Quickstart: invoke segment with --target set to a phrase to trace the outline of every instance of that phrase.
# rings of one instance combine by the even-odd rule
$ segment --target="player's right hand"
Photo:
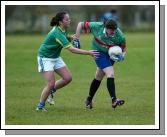
[[[98,56],[101,54],[96,50],[90,50],[90,52],[91,56],[95,58],[95,59],[99,57]]]
[[[79,39],[76,34],[72,34],[74,35],[70,35],[70,39],[73,40],[78,40]]]

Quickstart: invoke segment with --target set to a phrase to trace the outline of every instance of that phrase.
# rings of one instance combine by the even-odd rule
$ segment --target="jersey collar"
[[[117,33],[117,29],[114,34],[108,35],[106,31],[106,28],[103,29],[103,34],[105,34],[105,37],[111,36],[112,37]]]
[[[57,27],[61,30],[59,31],[65,32],[65,29],[63,29],[59,26]]]

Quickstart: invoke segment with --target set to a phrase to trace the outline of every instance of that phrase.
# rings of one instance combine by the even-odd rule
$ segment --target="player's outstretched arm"
[[[95,50],[90,50],[90,51],[76,48],[72,46],[68,48],[67,49],[71,52],[77,54],[89,55],[95,58],[97,58],[97,57],[99,54],[100,53]]]
[[[82,30],[82,26],[80,21],[77,26],[76,32],[76,36],[79,40],[80,36]]]

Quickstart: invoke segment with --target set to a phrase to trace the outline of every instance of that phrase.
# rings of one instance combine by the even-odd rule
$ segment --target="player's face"
[[[70,25],[70,21],[71,21],[69,17],[69,14],[65,14],[63,19],[62,22],[62,26],[63,24],[64,28],[68,28]]]
[[[110,35],[114,35],[115,34],[115,30],[110,29],[106,29],[107,34]]]

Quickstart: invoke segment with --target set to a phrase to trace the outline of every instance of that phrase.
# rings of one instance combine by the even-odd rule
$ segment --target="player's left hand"
[[[124,61],[124,59],[125,59],[123,55],[116,55],[116,56],[118,59],[118,61]]]

